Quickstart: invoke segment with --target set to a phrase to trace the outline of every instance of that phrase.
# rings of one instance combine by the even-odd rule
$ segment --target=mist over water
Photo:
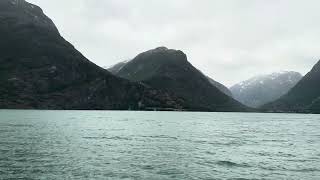
[[[30,111],[0,110],[0,179],[144,179],[157,179],[161,180],[170,179],[320,179],[320,115],[283,114],[214,113],[205,113],[149,112],[92,111]]]

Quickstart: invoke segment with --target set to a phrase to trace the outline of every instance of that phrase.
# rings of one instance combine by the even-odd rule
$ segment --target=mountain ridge
[[[191,108],[199,108],[209,111],[231,111],[232,108],[236,111],[247,109],[246,107],[225,94],[210,83],[208,78],[201,72],[197,69],[187,60],[187,56],[180,50],[169,49],[165,47],[159,47],[139,54],[135,58],[128,62],[117,71],[116,75],[120,77],[128,79],[134,82],[142,82],[154,88],[169,91],[175,94],[179,97],[181,97],[188,101]]]
[[[209,81],[209,82],[221,91],[227,95],[231,97],[233,96],[231,92],[227,87],[220,83],[214,80],[208,76],[201,72]],[[129,62],[132,60],[125,60],[127,61],[122,61],[110,67],[103,67],[106,69],[110,72],[115,75],[117,75],[122,68]]]

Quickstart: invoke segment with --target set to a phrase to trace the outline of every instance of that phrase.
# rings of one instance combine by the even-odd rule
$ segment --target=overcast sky
[[[137,54],[159,46],[165,46],[169,48],[182,50],[186,53],[190,62],[196,67],[213,78],[229,86],[255,75],[269,73],[282,70],[290,70],[297,71],[303,74],[307,73],[320,58],[320,0],[314,0],[179,0],[39,0],[27,0],[33,3],[39,5],[54,22],[59,29],[61,34],[89,59],[100,66],[110,66],[120,61],[134,58]]]

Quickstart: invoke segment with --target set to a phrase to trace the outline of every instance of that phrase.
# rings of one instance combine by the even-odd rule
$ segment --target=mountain
[[[0,3],[0,68],[0,108],[13,109],[17,108],[30,109],[142,109],[147,109],[151,107],[156,107],[178,109],[184,108],[184,100],[167,93],[147,87],[140,83],[134,83],[129,81],[115,76],[104,69],[99,67],[87,59],[68,42],[61,36],[51,19],[47,17],[39,7],[22,0],[1,0]]]
[[[316,113],[320,113],[320,60],[312,69],[312,70],[301,79],[296,86],[295,86],[286,94],[279,99],[273,102],[263,106],[262,108],[269,111],[282,112],[293,112]]]
[[[231,97],[233,97],[232,93],[227,87],[220,83],[207,76],[206,76],[210,83],[217,88],[222,92],[227,95]]]
[[[105,69],[106,69],[113,74],[117,74],[126,64],[126,63],[130,61],[123,61],[121,62],[120,62],[116,64],[109,68],[106,67]]]
[[[136,82],[141,82],[153,88],[159,89],[170,92],[186,100],[190,109],[209,111],[244,111],[248,109],[245,106],[226,95],[210,83],[207,77],[205,76],[188,62],[187,57],[182,51],[170,49],[164,47],[160,47],[140,54],[120,68],[120,70],[112,71],[118,76]]]
[[[224,93],[229,96],[232,97],[232,93],[231,92],[227,87],[220,83],[214,80],[208,76],[205,75],[207,79],[208,79],[210,83]],[[109,68],[104,68],[106,69],[110,72],[115,75],[117,75],[119,72],[129,61],[123,61],[121,62],[116,64]]]
[[[282,71],[284,72],[279,72],[266,75],[262,75],[254,77],[248,80],[242,82],[235,85],[230,88],[234,98],[247,106],[256,108],[261,106],[267,103],[274,101],[284,95],[301,80],[302,76],[299,72],[286,71]]]

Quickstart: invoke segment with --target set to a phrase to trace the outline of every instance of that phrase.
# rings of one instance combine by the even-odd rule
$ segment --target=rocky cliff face
[[[300,73],[289,71],[284,71],[282,72],[278,72],[266,75],[262,75],[254,77],[242,82],[235,85],[230,88],[234,97],[234,98],[248,106],[257,108],[265,104],[273,101],[279,98],[285,94],[301,80],[302,76]]]
[[[136,82],[142,82],[150,87],[169,92],[186,100],[190,109],[208,111],[246,111],[247,108],[222,92],[209,82],[208,78],[188,62],[187,57],[182,51],[170,49],[164,47],[160,47],[140,54],[132,60],[128,62],[123,66],[121,66],[120,70],[114,71],[117,76]]]
[[[139,83],[133,83],[123,79],[113,76],[107,71],[97,66],[88,60],[60,35],[56,27],[50,19],[44,14],[40,8],[23,0],[1,0],[0,3],[0,71],[0,108],[25,108],[48,109],[145,109],[146,107],[183,108],[183,99],[172,97],[170,94],[149,88]]]

